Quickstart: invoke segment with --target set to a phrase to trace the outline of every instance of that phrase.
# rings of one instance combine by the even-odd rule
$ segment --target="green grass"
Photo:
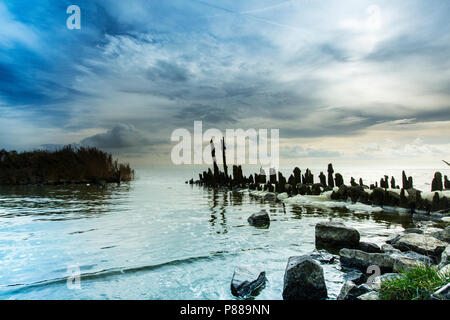
[[[444,285],[450,282],[450,273],[443,274],[439,273],[439,269],[434,266],[424,265],[420,265],[401,272],[399,274],[399,278],[388,279],[381,282],[381,287],[379,292],[381,300],[426,300],[430,299],[431,294]]]

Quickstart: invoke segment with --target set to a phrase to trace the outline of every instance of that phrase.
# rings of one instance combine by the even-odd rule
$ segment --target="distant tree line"
[[[93,147],[75,147],[69,145],[55,151],[42,150],[38,150],[27,152],[21,152],[0,150],[0,185],[52,184],[104,183],[112,182],[131,181],[134,177],[134,170],[131,169],[128,163],[124,164],[120,163],[112,158],[111,154],[105,152]]]

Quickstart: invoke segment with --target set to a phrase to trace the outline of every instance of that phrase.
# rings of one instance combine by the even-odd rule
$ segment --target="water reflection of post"
[[[217,220],[215,209],[217,206],[217,199],[218,197],[216,188],[211,188],[208,190],[212,192],[212,198],[211,196],[212,202],[212,206],[210,207],[211,211],[211,217],[210,222],[212,227],[214,227],[215,223],[216,218]]]
[[[229,205],[228,200],[228,193],[229,192],[225,191],[223,193],[223,200],[220,212],[222,220],[221,223],[221,225],[223,229],[222,233],[227,233],[226,217],[225,212],[226,214],[226,207]]]

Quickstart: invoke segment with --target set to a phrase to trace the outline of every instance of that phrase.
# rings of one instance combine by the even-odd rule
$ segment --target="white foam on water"
[[[370,213],[383,211],[383,208],[364,204],[360,203],[354,203],[341,201],[337,201],[331,200],[332,191],[327,191],[318,196],[308,195],[297,195],[293,197],[283,200],[283,202],[290,204],[306,205],[311,206],[330,209],[331,208],[345,208],[351,211],[360,212],[365,212]]]
[[[440,194],[439,195],[439,198],[441,198],[445,196],[448,200],[450,197],[450,190],[446,190],[444,191],[439,191],[429,192],[427,191],[422,193],[421,195],[423,199],[426,199],[430,201],[430,202],[432,201],[435,194],[436,193]]]
[[[288,198],[288,194],[286,193],[282,193],[277,195],[277,199],[282,201],[283,200],[287,199]]]

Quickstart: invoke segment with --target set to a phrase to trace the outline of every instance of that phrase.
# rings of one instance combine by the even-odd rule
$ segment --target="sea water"
[[[230,282],[236,266],[247,265],[257,270],[265,271],[268,281],[265,287],[255,299],[281,299],[285,267],[290,256],[306,254],[314,250],[314,226],[320,221],[339,221],[358,229],[363,240],[381,244],[389,236],[414,225],[409,214],[364,205],[336,202],[313,196],[271,203],[249,196],[248,192],[218,191],[184,183],[192,177],[196,178],[200,169],[154,167],[136,170],[136,181],[119,185],[111,184],[104,188],[93,185],[75,186],[30,186],[0,187],[0,299],[234,299],[230,291]],[[366,185],[378,181],[384,174],[395,175],[397,184],[401,184],[401,170],[387,169],[375,171],[349,169],[340,171],[348,184],[351,176],[364,178]],[[340,264],[324,265],[325,278],[330,300],[336,297],[343,283],[343,274]],[[407,174],[413,176],[416,189],[429,190],[431,180],[436,169],[410,169]],[[268,229],[250,227],[246,218],[262,209],[266,209],[272,218]],[[74,285],[73,276],[79,272],[79,286]],[[442,174],[450,175],[450,170],[439,168]],[[291,168],[283,171],[285,176],[289,175]],[[316,181],[319,171],[313,169]]]

